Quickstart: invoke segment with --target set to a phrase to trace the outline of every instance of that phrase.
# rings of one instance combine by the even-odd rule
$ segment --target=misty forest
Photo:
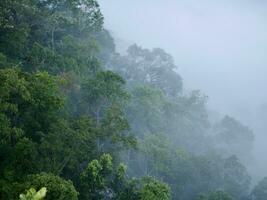
[[[112,33],[105,25],[106,18],[99,3],[95,0],[0,0],[0,200],[165,200],[267,200],[267,173],[255,179],[248,169],[253,163],[253,149],[255,145],[255,135],[253,129],[247,124],[228,114],[219,117],[208,107],[209,97],[199,88],[191,89],[186,87],[184,78],[179,71],[179,61],[162,48],[148,48],[134,41],[127,46],[127,50],[123,53],[117,50],[116,41]]]

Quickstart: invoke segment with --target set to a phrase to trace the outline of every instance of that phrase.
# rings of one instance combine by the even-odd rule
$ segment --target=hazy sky
[[[228,113],[243,121],[255,129],[257,136],[256,141],[257,143],[256,152],[262,152],[267,151],[267,138],[265,134],[267,119],[257,120],[262,117],[262,109],[263,105],[267,105],[267,30],[267,0],[224,0],[220,1],[216,0],[99,0],[105,19],[105,27],[110,30],[119,41],[123,41],[127,44],[136,43],[146,48],[161,47],[171,54],[179,68],[179,72],[183,77],[186,88],[193,89],[199,89],[209,96],[209,107],[224,114]]]
[[[225,0],[221,1],[213,0],[99,0],[105,17],[105,26],[112,31],[116,37],[131,43],[135,42],[147,48],[160,47],[173,55],[187,87],[196,89],[200,89],[210,97],[210,105],[214,108],[223,112],[230,112],[242,105],[251,106],[258,104],[266,103],[266,94],[263,89],[267,82],[267,4],[262,1],[253,0],[249,1]]]

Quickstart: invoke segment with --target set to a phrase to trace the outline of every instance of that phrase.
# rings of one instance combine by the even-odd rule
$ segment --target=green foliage
[[[192,200],[200,193],[205,194],[198,198],[204,200],[243,200],[249,194],[250,178],[245,167],[240,163],[250,160],[248,153],[252,148],[253,134],[251,130],[233,118],[226,117],[216,124],[211,124],[206,106],[207,97],[199,91],[183,92],[183,83],[172,57],[162,49],[157,48],[150,50],[134,45],[129,47],[126,55],[122,56],[115,52],[114,40],[111,35],[103,26],[104,20],[97,0],[0,0],[0,190],[0,199],[17,199],[22,192],[21,199],[42,199],[45,192],[42,186],[47,188],[46,199],[73,199],[78,199],[155,200],[175,199]],[[258,199],[265,199],[265,179],[254,188],[251,197]],[[123,159],[127,165],[119,164]]]
[[[51,122],[56,121],[57,113],[63,104],[63,100],[61,96],[56,83],[56,79],[45,72],[41,73],[31,74],[25,73],[15,69],[9,68],[11,69],[6,69],[0,70],[0,80],[1,84],[0,88],[1,94],[1,120],[10,127],[18,134],[24,132],[29,137],[31,137],[38,141],[40,132],[47,133],[47,131]],[[19,136],[19,135],[13,137],[13,145],[20,136]],[[8,142],[12,142],[10,137]],[[8,138],[6,136],[0,138]]]
[[[253,147],[254,136],[252,131],[247,127],[242,124],[238,121],[228,116],[225,116],[220,122],[215,125],[214,130],[216,134],[216,137],[215,137],[218,148],[219,147],[223,154],[229,156],[233,154],[237,155],[241,159],[246,162],[250,162],[252,149]]]
[[[102,199],[109,198],[114,199],[117,194],[119,190],[118,186],[123,187],[126,168],[122,163],[116,168],[113,163],[112,158],[109,154],[103,154],[98,160],[96,159],[91,161],[81,175],[80,179],[82,191],[81,194],[81,199]]]
[[[159,132],[163,130],[162,115],[164,111],[164,106],[166,102],[161,92],[146,86],[135,87],[131,92],[132,97],[130,102],[127,107],[127,116],[132,128],[136,134],[136,135],[140,136],[144,136],[144,134],[151,132]]]
[[[5,68],[9,66],[10,65],[7,60],[7,58],[4,54],[0,53],[0,69],[3,68]]]
[[[47,191],[48,190],[44,187],[42,188],[38,191],[37,191],[33,188],[29,189],[26,193],[27,194],[21,194],[20,196],[20,200],[41,200],[45,198]]]
[[[247,196],[249,192],[249,187],[251,179],[245,167],[240,163],[239,159],[235,156],[230,156],[232,157],[227,158],[224,163],[224,172],[225,170],[224,178],[225,190],[237,199],[241,199]]]
[[[94,78],[88,80],[82,85],[82,89],[83,95],[82,97],[85,111],[87,111],[86,114],[90,114],[94,116],[98,123],[102,116],[103,118],[103,114],[112,104],[119,105],[128,99],[128,95],[124,88],[125,81],[118,75],[110,71],[104,72],[98,72]]]
[[[93,33],[102,30],[103,21],[103,17],[100,11],[98,3],[94,0],[68,0],[63,2],[57,1],[32,1],[28,0],[20,1],[10,0],[12,1],[3,0],[0,4],[1,15],[0,18],[0,28],[1,32],[0,43],[0,51],[15,63],[20,63],[24,69],[31,71],[41,70],[45,70],[55,74],[61,73],[67,71],[73,70],[78,72],[85,71],[88,67],[93,59],[87,59],[93,57],[97,50]]]
[[[79,168],[81,162],[87,161],[91,157],[95,156],[96,152],[95,150],[96,146],[95,139],[98,131],[94,129],[91,120],[88,118],[81,118],[71,122],[64,120],[59,121],[52,126],[50,132],[42,138],[42,142],[39,147],[41,151],[43,156],[41,169],[46,170],[58,175],[62,174],[69,173],[72,178],[74,177],[78,178],[79,172],[75,171]]]
[[[141,200],[169,200],[170,198],[170,189],[167,184],[162,183],[150,177],[148,177],[143,179],[143,185],[141,191]]]
[[[27,182],[26,180],[25,186],[29,187],[38,188],[38,189],[43,187],[47,188],[47,192],[45,198],[47,200],[56,200],[54,199],[63,200],[77,200],[78,198],[78,193],[75,189],[71,181],[67,181],[59,177],[52,174],[44,173],[40,173],[42,174],[31,175],[29,176]]]
[[[117,148],[119,149],[125,147],[131,147],[135,145],[135,140],[129,132],[130,128],[127,120],[124,113],[123,108],[129,97],[129,96],[125,88],[125,82],[123,78],[118,75],[110,71],[104,72],[98,72],[95,77],[88,80],[83,83],[81,88],[82,94],[80,109],[82,114],[90,116],[95,120],[96,127],[100,129],[100,132],[98,144],[98,151],[113,151]],[[118,147],[114,148],[114,143],[121,143]]]
[[[120,74],[128,80],[130,85],[138,85],[136,84],[148,85],[154,88],[159,89],[167,96],[177,96],[181,92],[182,88],[182,81],[180,76],[175,71],[177,68],[173,62],[173,58],[162,49],[156,48],[151,51],[147,49],[143,49],[137,45],[133,45],[128,48],[127,52],[127,56],[123,57],[117,56],[111,61],[111,68]]]
[[[13,176],[15,180],[23,179],[24,176],[31,173],[36,173],[40,169],[39,163],[40,159],[38,158],[39,154],[37,146],[43,135],[48,134],[51,124],[56,122],[59,112],[63,104],[63,100],[60,94],[55,78],[46,73],[41,73],[31,74],[23,72],[17,69],[8,68],[0,70],[0,122],[0,132],[1,140],[0,138],[1,150],[0,155],[1,159],[0,168],[1,177],[9,178]]]

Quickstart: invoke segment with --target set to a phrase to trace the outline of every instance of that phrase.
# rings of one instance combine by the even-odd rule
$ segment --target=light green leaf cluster
[[[30,188],[26,193],[27,194],[20,194],[20,200],[41,200],[45,198],[47,191],[48,190],[44,187],[42,188],[38,191],[37,192],[34,188]]]

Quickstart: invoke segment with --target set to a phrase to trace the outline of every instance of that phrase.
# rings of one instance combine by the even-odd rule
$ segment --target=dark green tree
[[[47,200],[61,199],[64,200],[78,200],[78,193],[74,187],[71,181],[67,181],[53,174],[41,173],[42,174],[31,175],[26,179],[28,179],[24,184],[27,188],[34,187],[32,188],[37,188],[37,190],[42,189],[40,188],[44,187],[48,190],[47,191],[45,198]]]

